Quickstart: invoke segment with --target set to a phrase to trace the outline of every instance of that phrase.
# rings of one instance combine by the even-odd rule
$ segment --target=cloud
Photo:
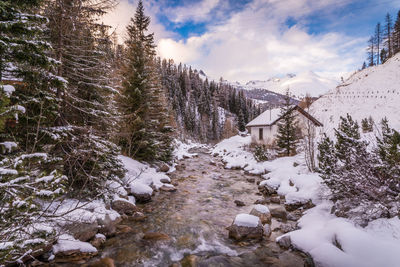
[[[362,38],[356,39],[337,32],[332,32],[317,34],[309,34],[305,21],[310,14],[317,12],[321,13],[335,5],[343,5],[350,1],[323,0],[319,1],[303,0],[253,0],[241,10],[231,15],[229,19],[218,25],[209,25],[207,32],[199,36],[191,37],[186,40],[175,40],[171,38],[164,38],[160,40],[158,51],[161,56],[167,58],[172,58],[176,61],[186,63],[203,70],[209,75],[215,78],[222,76],[226,79],[244,81],[252,79],[264,79],[273,75],[289,73],[297,73],[312,70],[320,74],[333,75],[337,78],[343,73],[354,69],[364,54],[364,45],[366,40]],[[290,18],[294,18],[297,22],[296,26],[289,27],[284,23]]]
[[[101,20],[107,25],[111,25],[118,35],[121,44],[126,36],[126,28],[135,13],[137,5],[137,1],[124,0],[120,0],[116,8],[104,16]],[[156,43],[161,39],[166,38],[174,37],[177,35],[175,33],[167,30],[164,25],[159,22],[156,15],[160,11],[160,7],[155,0],[149,1],[144,1],[146,15],[151,16],[151,23],[149,27],[149,31],[155,33]]]
[[[203,0],[194,4],[192,3],[187,4],[187,5],[175,8],[169,8],[165,10],[166,13],[170,20],[175,23],[182,23],[188,21],[198,22],[207,21],[211,19],[210,15],[213,10],[217,7],[221,0]]]

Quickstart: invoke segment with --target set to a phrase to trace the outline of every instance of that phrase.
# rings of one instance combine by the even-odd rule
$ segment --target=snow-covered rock
[[[153,191],[153,189],[149,186],[143,183],[134,181],[130,185],[130,189],[131,195],[132,193],[136,200],[136,201],[140,203],[145,203],[150,201]]]
[[[64,234],[59,237],[57,243],[53,247],[53,253],[56,257],[56,260],[60,261],[64,261],[64,259],[68,259],[68,261],[78,261],[89,258],[96,254],[97,254],[97,249],[89,243],[80,241],[75,239],[70,235]]]
[[[246,214],[238,214],[232,224],[232,225],[227,228],[229,231],[229,237],[236,240],[253,239],[262,239],[263,235],[263,227],[260,220],[257,216]]]
[[[252,215],[256,216],[260,219],[262,224],[267,224],[271,222],[271,215],[270,211],[267,206],[259,204],[256,204],[252,210],[251,209],[250,215]]]

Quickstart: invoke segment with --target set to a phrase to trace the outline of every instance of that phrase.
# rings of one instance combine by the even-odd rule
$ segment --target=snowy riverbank
[[[286,234],[276,239],[278,240],[288,235],[292,246],[310,254],[318,266],[340,267],[347,266],[351,267],[378,266],[397,266],[400,261],[400,218],[380,219],[370,222],[366,228],[357,227],[354,222],[343,218],[338,218],[330,213],[332,203],[328,200],[329,190],[323,185],[322,180],[317,173],[310,173],[304,163],[302,154],[292,157],[285,157],[261,163],[257,162],[251,153],[245,149],[251,142],[250,136],[243,137],[235,136],[221,142],[214,147],[212,153],[220,155],[228,168],[241,168],[250,173],[259,174],[265,179],[260,185],[267,185],[277,190],[278,194],[285,195],[286,204],[305,203],[310,199],[316,206],[306,211],[299,221],[300,229]]]

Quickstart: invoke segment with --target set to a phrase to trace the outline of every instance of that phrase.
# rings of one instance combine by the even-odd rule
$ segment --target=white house
[[[246,127],[250,133],[252,138],[252,142],[258,144],[263,144],[270,145],[274,144],[277,133],[278,128],[277,123],[282,117],[280,114],[280,107],[275,109],[270,109],[265,111],[246,125]],[[324,126],[320,122],[299,106],[296,105],[291,108],[289,112],[295,112],[299,127],[304,134],[308,128],[306,126],[310,124],[316,127],[320,127]]]

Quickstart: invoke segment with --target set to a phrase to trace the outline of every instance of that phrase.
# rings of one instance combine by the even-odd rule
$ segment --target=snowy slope
[[[400,129],[400,52],[398,54],[386,62],[385,64],[368,68],[353,75],[342,84],[331,90],[311,105],[311,112],[320,121],[324,124],[324,130],[329,134],[333,133],[332,129],[338,125],[340,116],[344,116],[348,113],[359,122],[364,118],[371,116],[377,125],[383,117],[387,117],[391,126],[396,129]]]
[[[271,78],[265,81],[250,81],[242,88],[247,89],[263,89],[271,91],[277,93],[281,94],[285,94],[287,89],[289,88],[291,93],[294,97],[300,98],[304,97],[308,93],[313,97],[317,97],[324,94],[329,90],[337,85],[336,81],[326,78],[320,76],[313,72],[309,71],[310,72],[301,73],[297,75],[291,74],[286,75],[284,78]]]

